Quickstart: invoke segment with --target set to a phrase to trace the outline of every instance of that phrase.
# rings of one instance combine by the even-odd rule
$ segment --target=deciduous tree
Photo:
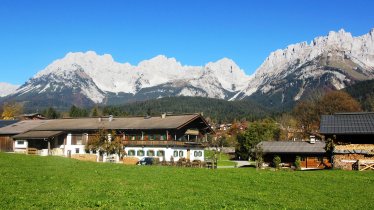
[[[86,147],[87,150],[92,151],[98,152],[100,155],[107,154],[107,155],[116,154],[121,158],[125,154],[124,147],[122,140],[114,131],[109,131],[105,129],[100,129],[95,135],[88,140]]]
[[[19,103],[13,102],[6,102],[5,104],[4,102],[3,109],[2,118],[5,120],[12,120],[18,117],[22,113],[23,109],[23,105]]]
[[[332,114],[342,112],[356,112],[361,111],[360,105],[357,101],[344,91],[331,91],[319,98],[314,100],[302,101],[297,104],[294,109],[293,112],[294,117],[297,119],[299,127],[304,131],[305,135],[312,133],[318,133],[321,115]]]
[[[238,145],[236,149],[236,155],[242,159],[248,159],[249,156],[251,151],[258,143],[262,141],[275,140],[279,140],[280,131],[279,124],[277,124],[274,120],[268,119],[264,119],[266,120],[258,121],[250,123],[247,129],[244,133],[239,133],[237,137]]]

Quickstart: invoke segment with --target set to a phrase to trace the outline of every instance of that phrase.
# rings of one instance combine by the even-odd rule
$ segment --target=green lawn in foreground
[[[121,164],[82,162],[76,160],[59,157],[42,157],[0,153],[0,209],[7,209],[57,209],[101,208],[116,209],[217,209],[225,208],[234,209],[368,209],[374,209],[374,172],[343,171],[307,171],[285,172],[257,171],[251,168],[219,169],[218,170],[159,166],[125,166]]]

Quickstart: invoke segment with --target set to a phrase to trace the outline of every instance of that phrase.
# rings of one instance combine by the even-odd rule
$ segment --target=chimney
[[[98,119],[98,122],[101,122],[102,120],[102,118],[100,116]]]
[[[166,118],[166,113],[162,113],[161,116],[162,119]]]
[[[311,144],[315,144],[316,140],[314,135],[311,135],[310,138],[310,142]]]
[[[113,119],[113,115],[109,115],[109,121],[110,123]]]

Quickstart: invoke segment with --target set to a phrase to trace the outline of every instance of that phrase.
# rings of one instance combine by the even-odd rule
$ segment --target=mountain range
[[[110,54],[98,55],[94,51],[69,53],[64,57],[53,62],[19,87],[4,83],[0,83],[0,102],[12,100],[23,102],[29,107],[44,107],[53,106],[61,108],[69,107],[73,104],[79,106],[91,106],[95,104],[108,105],[168,97],[183,96],[195,96],[231,100],[253,100],[265,106],[272,108],[288,107],[297,101],[307,97],[317,91],[341,89],[360,81],[374,78],[374,28],[369,33],[355,37],[343,30],[313,39],[310,43],[304,42],[290,45],[284,49],[277,50],[271,53],[253,75],[247,75],[232,59],[224,58],[214,62],[210,62],[203,66],[191,66],[183,65],[175,59],[160,55],[149,60],[145,60],[136,65],[115,62]]]

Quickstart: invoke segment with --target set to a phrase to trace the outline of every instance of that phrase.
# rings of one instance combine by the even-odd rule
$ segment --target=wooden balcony
[[[171,146],[169,147],[178,146],[184,146],[199,147],[203,146],[203,144],[194,142],[173,141],[168,140],[170,141],[162,140],[164,141],[157,140],[153,141],[131,140],[124,140],[123,142],[125,146],[160,146],[164,147]]]

